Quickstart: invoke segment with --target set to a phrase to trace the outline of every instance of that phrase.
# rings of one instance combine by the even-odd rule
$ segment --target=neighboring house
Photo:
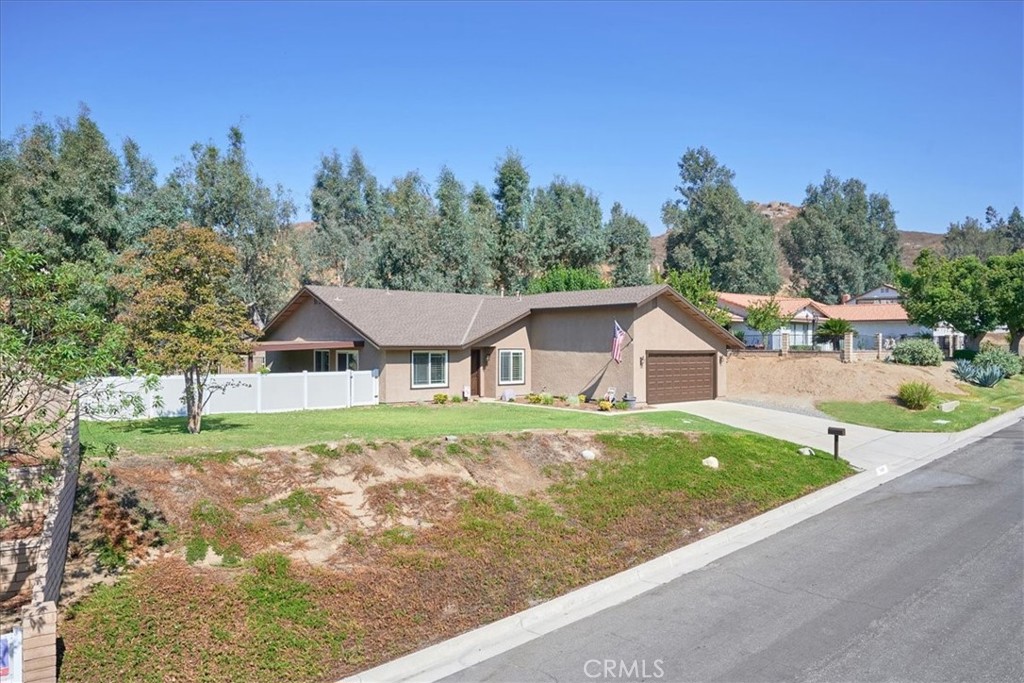
[[[930,329],[909,323],[907,313],[901,304],[884,298],[896,291],[886,285],[858,297],[849,299],[846,304],[833,305],[823,304],[808,298],[775,297],[783,315],[791,318],[788,325],[763,339],[761,333],[746,326],[745,320],[748,307],[767,301],[770,297],[763,295],[753,295],[723,292],[718,294],[718,305],[730,313],[732,320],[730,330],[743,336],[746,345],[771,349],[780,348],[780,334],[783,329],[790,331],[790,347],[815,345],[814,336],[818,326],[828,318],[841,318],[851,323],[857,333],[857,346],[873,348],[877,334],[881,333],[887,346],[892,346],[899,339],[933,333]]]
[[[860,295],[853,297],[846,294],[843,295],[843,304],[889,304],[898,303],[902,297],[899,292],[892,284],[884,284]]]
[[[763,295],[755,295],[723,292],[718,294],[718,305],[730,313],[731,320],[730,331],[742,337],[747,346],[762,347],[769,349],[779,348],[779,336],[780,330],[764,339],[759,331],[749,328],[745,322],[748,307],[767,301],[770,297]],[[789,318],[789,324],[784,328],[790,332],[790,346],[812,346],[817,323],[823,318],[821,311],[816,308],[816,302],[809,298],[775,297],[775,301],[779,304],[781,314]]]
[[[379,371],[380,402],[391,403],[430,400],[435,393],[460,394],[497,398],[507,391],[519,395],[534,392],[595,397],[614,386],[618,397],[628,394],[649,403],[716,398],[726,392],[726,355],[743,344],[665,284],[637,287],[543,294],[512,297],[315,286],[304,287],[269,323],[257,348],[264,351],[271,372],[322,371],[355,368]],[[611,352],[616,321],[626,333],[619,363],[612,361]]]

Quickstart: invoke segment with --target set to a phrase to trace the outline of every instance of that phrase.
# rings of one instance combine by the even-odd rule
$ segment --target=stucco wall
[[[880,332],[884,338],[892,338],[899,339],[903,336],[915,337],[924,332],[930,332],[929,329],[918,325],[914,325],[904,321],[888,322],[879,321],[873,322],[870,321],[866,322],[851,322],[860,337],[873,337]],[[861,304],[866,306],[871,304]]]
[[[636,379],[636,394],[641,401],[646,401],[646,368],[640,368],[640,357],[651,351],[679,350],[684,351],[712,350],[716,351],[717,375],[717,396],[726,396],[727,359],[724,354],[726,345],[664,295],[638,308],[635,337],[636,341],[632,363]]]
[[[464,386],[470,385],[470,350],[448,350],[448,385],[444,387],[433,387],[418,389],[412,388],[412,368],[411,353],[414,349],[387,349],[382,353],[386,359],[386,370],[380,375],[380,401],[390,403],[422,401],[430,401],[436,393],[444,393],[449,395],[462,394]],[[442,351],[446,349],[417,348],[416,351]]]
[[[309,341],[323,340],[328,341],[351,340],[364,340],[354,329],[339,318],[334,312],[314,298],[308,298],[270,334],[265,339],[269,341],[300,340]]]
[[[616,387],[617,396],[635,395],[633,369],[636,362],[634,349],[628,338],[623,349],[621,366],[611,360],[611,349],[615,320],[635,338],[637,333],[633,330],[634,307],[605,307],[593,309],[548,311],[537,311],[532,314],[529,324],[532,353],[532,381],[528,382],[533,391],[564,395],[585,394],[590,398],[602,396],[609,387]]]
[[[524,395],[533,390],[532,385],[533,377],[530,327],[528,319],[519,322],[512,326],[474,344],[472,348],[482,348],[487,358],[481,357],[483,371],[483,380],[481,384],[481,396],[497,398],[506,390],[512,390],[517,395]],[[524,350],[524,384],[499,384],[500,362],[500,350]]]

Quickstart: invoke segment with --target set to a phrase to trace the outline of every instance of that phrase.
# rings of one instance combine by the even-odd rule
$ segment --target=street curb
[[[624,602],[686,574],[703,568],[721,558],[784,530],[876,487],[1016,423],[1024,418],[1022,407],[964,431],[950,434],[950,439],[925,453],[862,472],[734,526],[639,565],[513,615],[344,679],[340,683],[431,682],[446,677],[572,623]],[[859,448],[870,448],[875,441]]]

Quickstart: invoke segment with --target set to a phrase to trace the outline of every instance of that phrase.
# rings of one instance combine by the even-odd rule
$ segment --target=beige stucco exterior
[[[635,338],[633,327],[634,307],[605,307],[573,310],[545,310],[532,313],[530,319],[533,366],[532,390],[560,395],[586,394],[589,398],[603,396],[609,387],[615,387],[617,397],[635,394],[634,377],[631,371],[634,363],[634,346],[627,337],[622,354],[622,364],[616,364],[610,356],[615,321]]]
[[[717,397],[726,395],[726,365],[725,344],[664,295],[637,307],[638,318],[635,324],[633,369],[636,380],[636,394],[642,400],[646,400],[646,368],[640,365],[639,359],[650,351],[714,351],[716,355],[716,365]]]
[[[481,353],[480,395],[495,398],[510,388],[517,395],[542,391],[557,395],[585,394],[591,398],[602,396],[612,386],[619,398],[627,394],[646,401],[646,354],[660,350],[714,353],[717,396],[726,395],[726,343],[666,294],[639,305],[534,310],[526,317],[482,339],[471,342],[460,348],[440,348],[420,347],[379,349],[312,296],[304,302],[274,330],[268,341],[361,341],[365,344],[358,349],[360,370],[379,370],[379,397],[383,403],[430,401],[435,394],[462,395],[464,388],[472,386],[471,368],[473,351]],[[412,351],[448,351],[447,385],[414,389],[412,385]],[[313,351],[267,352],[267,363],[275,373],[313,370]],[[524,350],[524,383],[503,385],[499,382],[499,359],[501,350]],[[622,351],[622,364],[615,364],[610,355],[615,320],[629,335]],[[331,352],[331,370],[336,369],[336,352]]]

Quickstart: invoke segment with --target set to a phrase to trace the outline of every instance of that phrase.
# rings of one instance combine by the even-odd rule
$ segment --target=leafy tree
[[[311,196],[312,219],[315,225],[310,260],[314,274],[308,273],[304,279],[338,285],[352,285],[365,286],[372,283],[373,271],[374,241],[380,231],[384,214],[384,202],[377,180],[367,169],[359,152],[352,150],[346,169],[337,152],[321,158],[321,165],[315,176]]]
[[[598,272],[592,268],[568,268],[561,265],[557,265],[542,276],[531,280],[528,290],[530,294],[566,291],[574,291],[600,289],[608,288],[608,284],[603,280]]]
[[[528,228],[534,261],[533,266],[544,271],[557,264],[570,268],[589,268],[595,266],[607,255],[607,239],[603,229],[602,216],[599,200],[589,189],[578,183],[570,183],[562,178],[556,178],[548,187],[535,190],[528,222]]]
[[[815,335],[817,341],[821,343],[830,343],[835,347],[843,340],[846,334],[857,334],[856,330],[850,322],[841,318],[831,318],[822,322],[817,328]]]
[[[120,199],[118,207],[118,218],[124,246],[132,246],[153,227],[178,225],[186,220],[186,199],[182,187],[173,179],[161,186],[157,183],[157,169],[151,160],[143,155],[137,143],[128,137],[122,144],[123,168],[120,186]]]
[[[149,372],[169,373],[183,372],[185,380],[183,402],[187,409],[189,433],[200,433],[202,412],[212,394],[227,387],[213,384],[210,375],[220,367],[235,365],[249,347],[249,342],[258,332],[251,322],[245,305],[230,286],[239,266],[235,250],[210,229],[183,225],[175,229],[159,228],[149,231],[137,247],[124,255],[123,262],[129,273],[119,282],[127,303],[119,319],[131,333],[134,354],[140,367]]]
[[[481,291],[488,291],[494,288],[496,273],[494,269],[496,244],[498,232],[498,220],[497,211],[493,198],[486,188],[481,183],[475,183],[467,198],[467,209],[471,235],[475,248],[476,258],[480,260]]]
[[[1015,206],[1010,215],[1001,228],[1002,235],[1008,241],[1011,252],[1016,252],[1024,249],[1024,218],[1019,207]]]
[[[192,224],[208,226],[224,237],[237,253],[231,287],[235,294],[244,301],[252,321],[260,328],[287,296],[291,289],[284,270],[285,262],[280,251],[291,225],[294,207],[279,187],[273,192],[251,170],[246,156],[243,133],[237,126],[229,130],[227,149],[223,152],[212,143],[193,145],[191,161],[174,172],[174,182],[180,184],[187,198],[188,218]]]
[[[1021,355],[1021,341],[1024,336],[1024,250],[1018,250],[1013,255],[992,257],[986,264],[989,271],[989,289],[992,293],[998,312],[998,317],[1001,323],[1007,325],[1010,335],[1010,350],[1014,353]]]
[[[412,172],[397,180],[383,193],[386,210],[381,233],[376,244],[375,276],[378,283],[385,288],[405,290],[438,291],[444,286],[433,257],[433,239],[436,233],[437,215],[428,187],[418,172]]]
[[[782,246],[794,271],[795,282],[813,299],[837,304],[843,294],[864,292],[881,285],[892,278],[894,265],[899,259],[899,236],[894,212],[886,195],[873,193],[868,195],[865,184],[856,178],[843,181],[828,172],[820,185],[809,185],[799,215],[787,225],[782,234]]]
[[[983,261],[992,256],[1009,253],[1012,242],[1003,234],[1005,222],[1001,221],[993,208],[989,207],[986,213],[987,228],[977,218],[968,217],[961,223],[951,223],[943,240],[944,254],[949,258],[954,259],[966,256],[973,256]]]
[[[749,328],[754,329],[761,333],[763,337],[767,337],[784,326],[789,320],[782,315],[780,305],[773,297],[752,305],[747,308],[746,324]]]
[[[666,273],[664,281],[717,323],[725,327],[730,323],[730,314],[718,305],[717,296],[711,285],[711,276],[710,269],[705,266],[698,266],[685,271],[670,270]]]
[[[1000,323],[1000,310],[990,285],[990,274],[986,265],[973,256],[950,259],[939,256],[926,249],[914,260],[914,268],[909,271],[901,271],[898,276],[903,305],[911,322],[931,328],[944,321],[965,334],[967,348],[979,350],[982,337]]]
[[[468,200],[464,186],[457,179],[452,171],[445,166],[438,177],[437,202],[437,224],[433,244],[434,257],[432,263],[440,270],[438,279],[441,290],[465,293],[483,292],[489,285],[490,273],[490,256],[487,242],[481,238],[468,207]]]
[[[0,455],[20,454],[41,463],[46,457],[48,445],[58,443],[80,397],[91,390],[83,380],[113,372],[120,368],[125,344],[124,330],[105,320],[101,312],[75,303],[78,286],[77,270],[64,265],[53,267],[47,265],[43,256],[16,249],[0,251]],[[0,456],[0,527],[7,516],[15,514],[29,495],[39,489],[29,489],[10,479],[8,463]]]
[[[510,149],[496,168],[495,190],[493,195],[497,210],[497,235],[494,242],[493,267],[497,287],[510,292],[520,290],[525,282],[532,260],[532,247],[527,240],[527,219],[530,207],[529,175],[519,154]]]
[[[608,261],[613,270],[612,277],[615,286],[633,286],[649,284],[652,279],[651,273],[653,256],[650,244],[650,233],[646,225],[637,218],[626,212],[617,201],[612,207],[610,219],[606,227],[609,247]]]
[[[706,147],[687,150],[678,164],[681,184],[675,188],[681,197],[662,206],[663,221],[668,229],[666,266],[673,270],[688,270],[698,264],[710,268],[712,285],[719,290],[759,293],[775,293],[781,285],[772,226],[769,221],[744,202],[733,184],[734,173],[718,161]]]

